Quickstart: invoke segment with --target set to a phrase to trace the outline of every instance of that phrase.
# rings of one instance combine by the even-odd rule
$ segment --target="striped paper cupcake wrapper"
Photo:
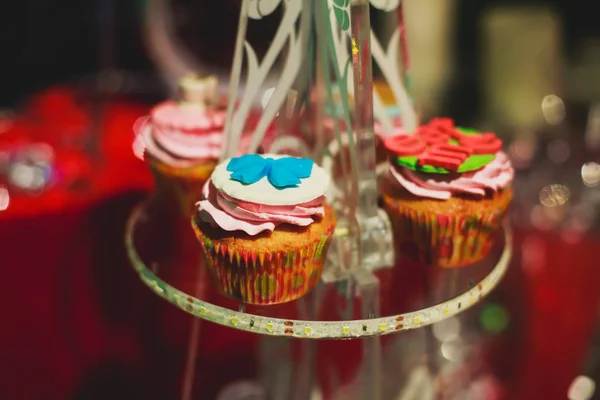
[[[193,224],[194,229],[199,240],[205,256],[205,264],[212,279],[218,290],[228,297],[253,305],[270,305],[279,304],[295,300],[303,296],[316,286],[321,276],[327,252],[332,236],[332,231],[325,234],[317,241],[305,247],[289,250],[285,252],[241,252],[224,245],[220,245],[207,237]]]
[[[204,180],[208,179],[214,170],[217,164],[217,161],[212,159],[207,159],[196,165],[185,167],[174,167],[166,164],[148,154],[147,157],[149,163],[152,169],[165,176],[172,178],[176,177],[193,180]]]
[[[201,199],[202,195],[202,188],[214,170],[216,164],[212,161],[208,161],[204,164],[192,167],[184,168],[176,168],[168,166],[156,160],[149,160],[159,194],[174,198],[181,212],[181,215],[186,218],[192,213],[195,203]]]
[[[465,266],[481,260],[488,255],[495,242],[496,234],[501,226],[506,210],[491,210],[475,215],[466,216],[456,215],[438,215],[434,213],[420,211],[407,207],[384,195],[385,207],[391,218],[394,231],[394,238],[399,252],[410,259],[429,265],[445,268],[453,268]]]

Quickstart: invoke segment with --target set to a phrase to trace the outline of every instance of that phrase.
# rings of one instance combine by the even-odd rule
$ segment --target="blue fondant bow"
[[[254,154],[251,154],[240,157],[231,159],[227,167],[227,171],[232,172],[230,178],[243,184],[248,185],[255,183],[266,176],[272,186],[278,189],[282,189],[294,187],[301,183],[300,179],[304,179],[310,177],[312,171],[313,163],[311,159],[304,158],[286,157],[277,159],[267,158]]]

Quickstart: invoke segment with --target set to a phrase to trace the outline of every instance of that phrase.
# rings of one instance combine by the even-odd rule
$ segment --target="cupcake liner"
[[[440,215],[430,212],[419,211],[405,206],[400,202],[384,196],[385,207],[391,218],[394,231],[394,239],[401,254],[419,262],[444,268],[453,268],[465,266],[481,260],[488,255],[495,241],[497,232],[501,226],[506,209],[501,210],[495,209],[483,212],[476,215]]]
[[[182,168],[171,167],[157,160],[148,159],[157,186],[158,196],[162,196],[168,199],[173,199],[176,203],[181,215],[186,218],[192,213],[195,203],[201,199],[203,186],[209,178],[216,165],[215,161],[209,160],[201,164],[190,167]]]
[[[201,244],[205,258],[205,264],[214,283],[221,292],[231,298],[255,305],[270,305],[283,303],[295,300],[303,296],[316,286],[321,276],[328,248],[332,237],[333,229],[322,235],[319,240],[302,247],[285,251],[263,252],[249,252],[239,251],[231,246],[221,245],[205,236],[197,226],[193,224],[194,230]]]

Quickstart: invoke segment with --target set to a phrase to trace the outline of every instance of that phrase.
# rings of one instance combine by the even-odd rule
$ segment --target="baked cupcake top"
[[[290,224],[302,227],[308,226],[324,215],[324,205],[325,195],[330,183],[330,178],[324,170],[309,159],[270,154],[262,155],[251,154],[227,160],[218,165],[203,190],[203,199],[197,203],[200,219],[226,231],[242,231],[252,236],[264,231],[273,231],[279,224]]]
[[[386,139],[385,145],[390,157],[390,176],[414,196],[433,199],[446,200],[456,195],[465,195],[482,198],[509,186],[514,177],[514,170],[508,157],[502,150],[502,141],[492,133],[482,133],[471,129],[456,127],[451,119],[434,119],[429,124],[421,126],[414,133],[394,135]]]

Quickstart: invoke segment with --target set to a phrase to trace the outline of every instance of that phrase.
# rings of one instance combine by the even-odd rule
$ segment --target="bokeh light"
[[[570,190],[566,186],[558,184],[554,184],[546,186],[540,191],[539,195],[540,203],[547,207],[556,207],[561,206],[565,204],[569,201],[570,195]]]
[[[595,186],[600,184],[600,164],[593,162],[588,162],[583,165],[581,169],[581,174],[583,182],[586,186],[591,187]]]
[[[595,392],[596,385],[593,380],[586,376],[578,376],[571,384],[568,390],[567,396],[569,400],[587,400],[591,399]]]
[[[515,167],[518,168],[525,168],[530,165],[537,150],[537,145],[534,134],[527,131],[517,133],[515,140],[510,144],[508,152]]]
[[[463,359],[465,352],[465,348],[463,342],[459,337],[454,339],[445,341],[442,345],[440,350],[443,357],[449,361],[455,362],[460,361]]]
[[[558,125],[564,121],[566,115],[565,106],[563,100],[555,94],[551,94],[544,97],[542,101],[542,112],[545,120],[551,125]]]
[[[432,329],[433,333],[437,340],[442,342],[450,340],[458,337],[460,333],[461,329],[461,324],[458,318],[450,318],[433,325]]]
[[[491,332],[496,333],[500,333],[506,330],[509,324],[510,317],[508,312],[503,306],[494,303],[490,303],[485,305],[482,311],[480,316],[480,320],[481,324],[485,330]]]
[[[570,158],[571,150],[568,142],[564,140],[558,139],[553,141],[548,145],[547,152],[548,158],[556,164],[560,164],[565,162]]]

